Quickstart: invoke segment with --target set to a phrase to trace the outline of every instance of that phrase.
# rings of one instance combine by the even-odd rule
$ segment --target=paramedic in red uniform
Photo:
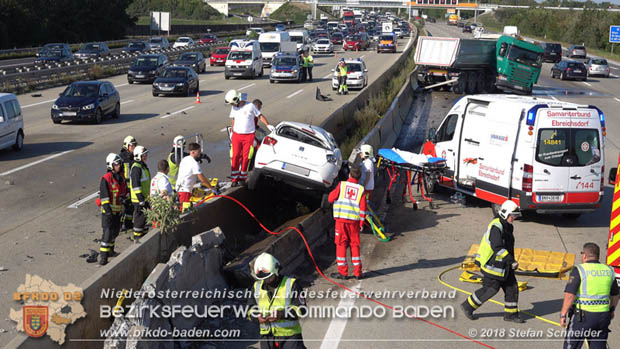
[[[254,103],[247,103],[241,99],[241,94],[236,90],[231,90],[226,93],[225,99],[226,103],[232,105],[230,116],[232,120],[232,126],[233,132],[231,141],[232,149],[231,169],[232,185],[237,186],[240,182],[244,182],[247,178],[250,151],[255,139],[255,132],[258,119],[271,129],[267,120]]]
[[[332,278],[341,279],[348,279],[348,267],[346,259],[346,253],[347,247],[350,247],[352,260],[354,277],[359,280],[363,278],[360,254],[360,231],[362,230],[366,214],[367,202],[363,186],[358,183],[361,177],[361,167],[353,165],[350,170],[350,178],[346,181],[341,181],[337,187],[330,193],[328,199],[330,203],[333,203],[333,214],[335,221],[335,238],[338,272],[330,274]]]
[[[425,155],[433,157],[437,157],[435,146],[435,144],[430,140],[432,139],[427,139],[423,146],[422,154]]]

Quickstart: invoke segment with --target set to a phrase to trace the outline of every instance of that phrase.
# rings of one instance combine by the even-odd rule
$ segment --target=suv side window
[[[15,117],[20,116],[21,114],[21,109],[19,104],[17,100],[12,100],[11,102],[15,111]]]
[[[0,123],[2,123],[6,121],[5,118],[3,110],[2,105],[0,105]]]
[[[448,117],[442,125],[437,132],[436,139],[437,142],[441,142],[448,141],[452,140],[454,136],[458,119],[458,114],[452,114],[448,116]]]

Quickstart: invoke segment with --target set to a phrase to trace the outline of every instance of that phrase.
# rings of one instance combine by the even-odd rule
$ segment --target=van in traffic
[[[310,48],[310,43],[311,43],[309,35],[307,30],[295,30],[293,31],[289,31],[290,40],[296,43],[296,47],[298,52],[302,52],[305,50]]]
[[[247,77],[252,78],[263,76],[263,61],[260,48],[258,44],[255,40],[240,43],[236,46],[231,47],[225,63],[225,79],[229,79],[231,77]]]
[[[496,210],[506,199],[511,199],[524,211],[534,211],[538,213],[563,213],[575,216],[597,209],[601,204],[603,197],[605,129],[605,116],[597,107],[516,95],[471,95],[462,98],[453,106],[436,131],[429,129],[429,137],[435,141],[436,155],[446,159],[447,169],[441,180],[429,184],[428,190],[433,190],[435,185],[449,187],[459,192],[493,203]]]
[[[16,96],[10,93],[0,93],[0,150],[11,146],[15,151],[19,151],[23,148],[24,130],[23,118],[19,102]]]
[[[280,51],[281,46],[283,42],[290,42],[291,40],[289,33],[284,31],[279,31],[275,32],[269,32],[261,34],[258,39],[263,60],[263,66],[270,66],[272,58],[276,53]]]

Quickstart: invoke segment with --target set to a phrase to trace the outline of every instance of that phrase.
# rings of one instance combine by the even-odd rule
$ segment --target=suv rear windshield
[[[544,46],[544,50],[547,52],[560,52],[561,50],[561,45],[556,43],[546,43]]]
[[[585,50],[585,47],[583,46],[574,46],[573,49],[580,50]]]
[[[577,69],[581,68],[585,68],[585,67],[582,63],[576,62],[571,62],[567,64],[567,67],[572,68],[577,68]]]
[[[597,129],[587,129],[556,128],[552,129],[540,129],[537,142],[536,160],[541,163],[553,166],[566,167],[584,166],[596,163],[601,160],[599,133]]]
[[[602,65],[608,65],[607,61],[604,59],[592,59],[591,64]]]
[[[278,129],[278,135],[290,139],[297,141],[320,148],[329,150],[330,148],[324,144],[321,140],[317,138],[294,127],[289,126],[285,126]]]

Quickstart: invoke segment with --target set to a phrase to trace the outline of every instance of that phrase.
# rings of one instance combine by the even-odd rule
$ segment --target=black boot
[[[108,259],[108,252],[103,252],[103,250],[100,254],[99,264],[103,266],[104,264],[105,266],[108,262],[107,257]]]
[[[463,302],[460,306],[465,316],[470,320],[477,320],[478,318],[477,316],[473,314],[474,309],[471,306],[467,300],[464,302]]]
[[[512,322],[521,324],[526,322],[520,317],[518,312],[515,313],[505,313],[504,316],[504,321]]]

